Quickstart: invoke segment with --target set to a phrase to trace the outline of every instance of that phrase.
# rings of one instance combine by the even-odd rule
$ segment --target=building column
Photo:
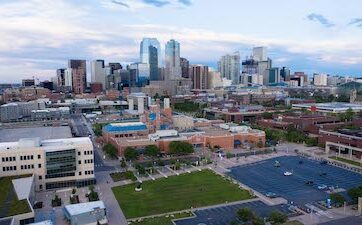
[[[353,149],[348,149],[349,153],[349,158],[352,159],[352,155]]]

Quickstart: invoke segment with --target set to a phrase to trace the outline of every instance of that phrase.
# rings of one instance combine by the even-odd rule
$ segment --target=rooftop
[[[147,126],[144,123],[140,122],[128,122],[124,123],[113,123],[109,124],[103,128],[108,132],[117,132],[134,131],[138,131],[147,130]]]
[[[61,126],[59,127],[30,127],[22,128],[4,129],[0,129],[0,142],[13,142],[17,141],[22,138],[30,138],[41,137],[45,140],[50,139],[72,138],[71,130],[69,126]]]
[[[63,139],[41,140],[40,140],[39,136],[38,138],[23,138],[16,142],[4,142],[0,143],[0,151],[8,151],[18,149],[25,149],[34,150],[34,148],[47,148],[43,150],[50,151],[56,151],[62,149],[63,149],[67,146],[73,146],[77,144],[86,144],[93,145],[88,137],[71,138]]]
[[[89,202],[76,204],[66,205],[64,208],[65,211],[71,216],[87,213],[91,212],[97,209],[105,209],[105,205],[104,205],[103,201],[96,201],[92,202]]]
[[[34,223],[28,224],[31,225],[53,225],[53,222],[51,220],[47,220],[45,221]]]

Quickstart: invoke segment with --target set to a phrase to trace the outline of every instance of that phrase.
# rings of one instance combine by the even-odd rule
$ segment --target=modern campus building
[[[362,111],[362,104],[347,103],[341,102],[334,102],[330,103],[319,103],[299,104],[292,104],[292,108],[301,110],[302,109],[324,113],[345,113],[348,109],[352,109],[354,113],[355,112],[359,112]]]
[[[25,138],[15,142],[6,142],[0,143],[0,177],[6,177],[30,174],[34,174],[35,184],[35,190],[39,191],[58,188],[77,186],[85,186],[95,183],[93,149],[92,141],[87,137],[81,138],[70,138],[62,139],[42,140],[39,138]]]
[[[320,130],[319,144],[325,145],[325,149],[326,153],[353,160],[358,161],[362,161],[362,130],[352,130],[342,129],[337,132]]]

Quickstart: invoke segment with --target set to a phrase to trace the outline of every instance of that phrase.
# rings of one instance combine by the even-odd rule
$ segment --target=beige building
[[[56,139],[48,140],[42,140],[39,138],[29,138],[21,139],[17,142],[6,142],[0,143],[0,177],[19,176],[17,175],[33,174],[35,182],[35,190],[39,191],[51,189],[77,186],[78,187],[89,185],[95,183],[94,167],[93,146],[91,140],[87,137],[79,138]]]

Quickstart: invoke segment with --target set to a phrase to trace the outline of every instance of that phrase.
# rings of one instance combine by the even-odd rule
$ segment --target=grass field
[[[175,214],[172,216],[165,216],[161,217],[153,218],[146,219],[141,222],[134,222],[130,224],[134,225],[174,225],[172,222],[172,220],[177,219],[189,217],[193,216],[193,214],[191,213],[178,213],[180,214]]]
[[[200,172],[194,172],[190,174],[184,174],[167,178],[158,179],[154,181],[149,181],[143,182],[142,186],[143,190],[139,192],[134,191],[135,184],[111,188],[119,204],[127,219],[159,214],[193,208],[243,200],[251,198],[249,192],[241,189],[236,185],[222,177],[209,170],[204,170]]]
[[[362,164],[359,162],[358,162],[351,160],[335,156],[331,156],[333,157],[329,157],[335,160],[347,163],[353,165],[357,166],[362,167]]]

